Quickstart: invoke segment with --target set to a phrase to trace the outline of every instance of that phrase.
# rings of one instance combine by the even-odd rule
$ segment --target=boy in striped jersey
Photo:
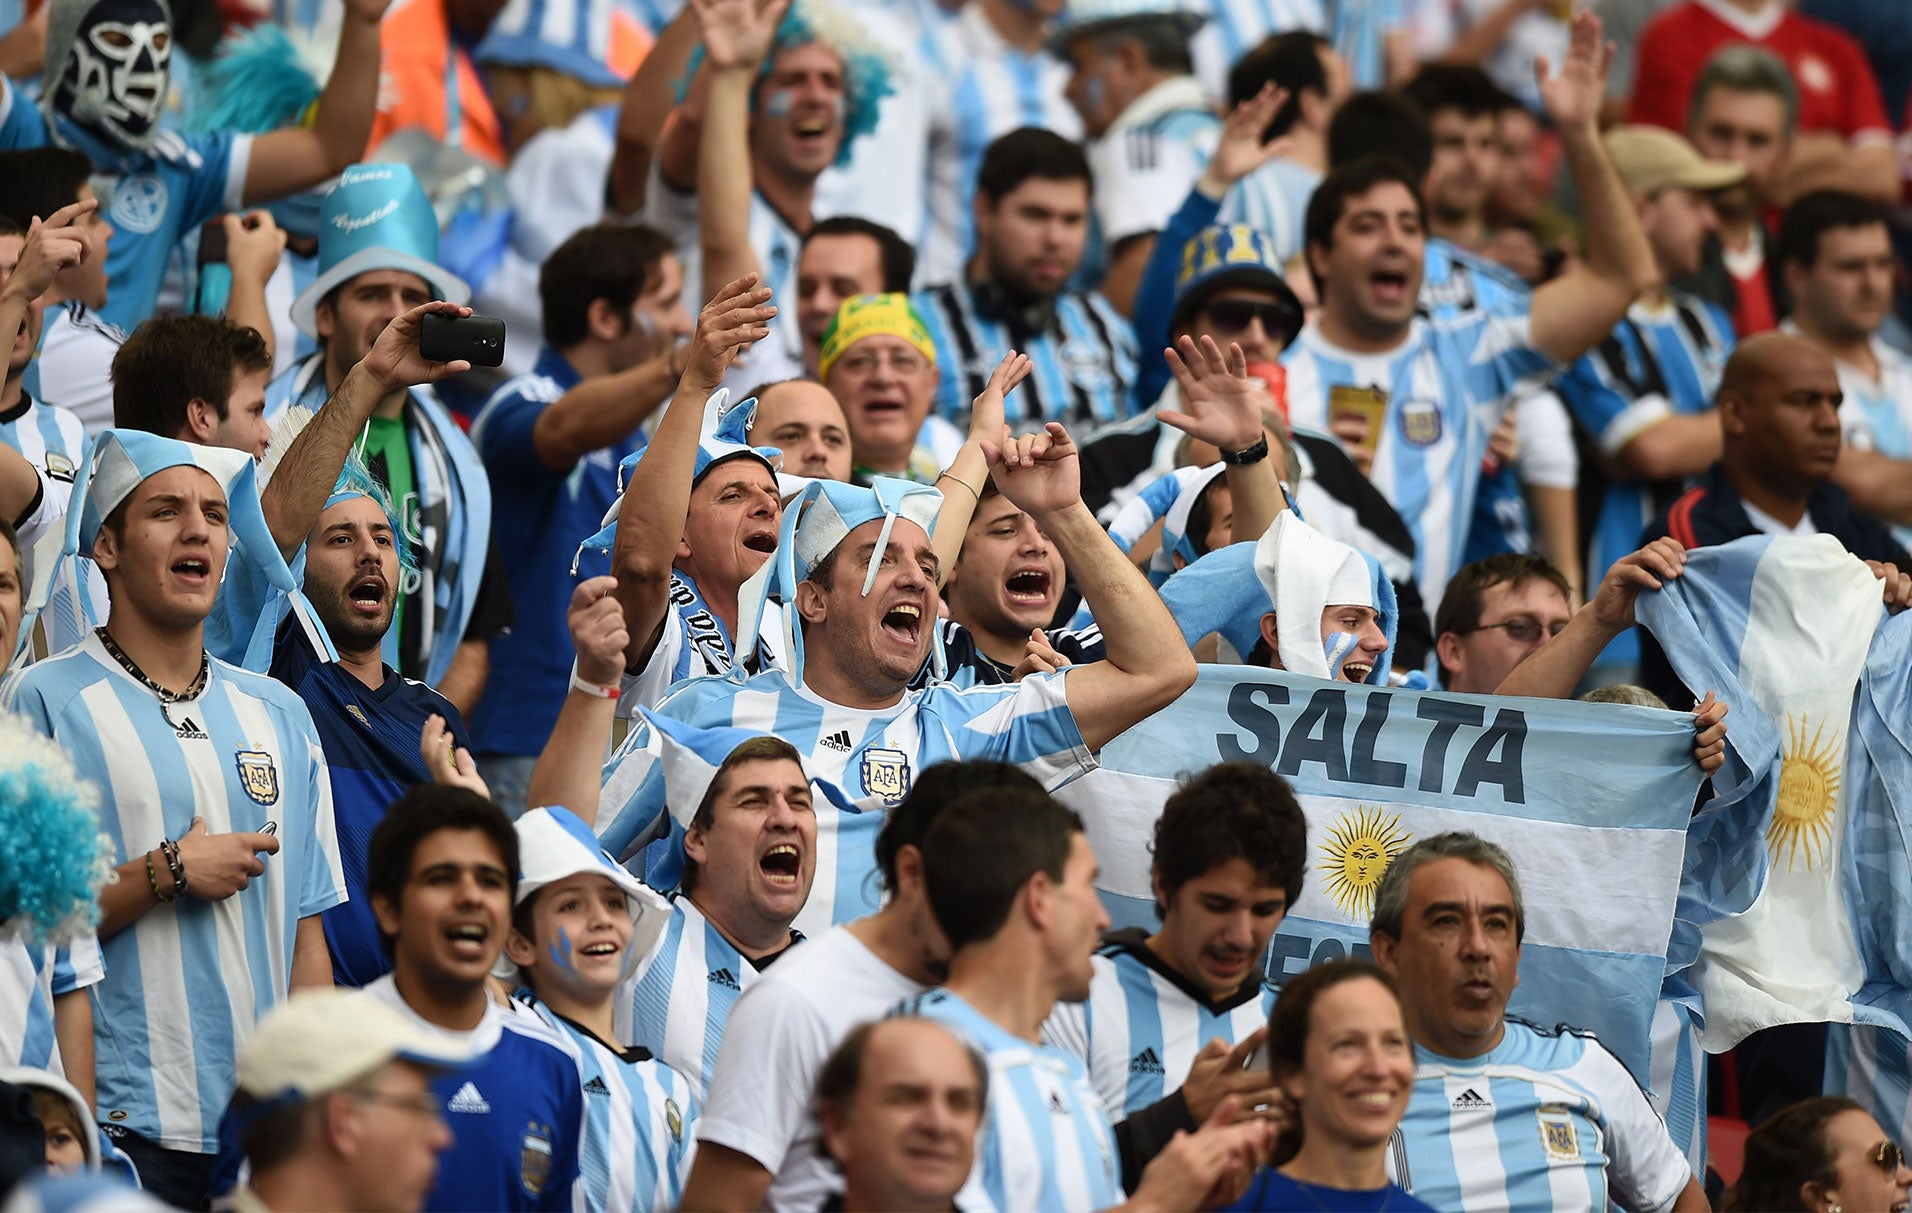
[[[1302,889],[1307,830],[1298,802],[1283,779],[1255,763],[1223,763],[1199,773],[1169,797],[1155,827],[1153,876],[1160,926],[1153,934],[1139,927],[1109,934],[1095,959],[1089,999],[1079,1008],[1065,1003],[1045,1026],[1045,1037],[1082,1058],[1111,1116],[1130,1116],[1170,1095],[1180,1125],[1161,1123],[1163,1141],[1177,1127],[1193,1131],[1226,1093],[1240,1093],[1251,1108],[1273,1103],[1273,1078],[1264,1071],[1245,1072],[1241,1061],[1259,1045],[1276,992],[1261,968],[1271,938]]]
[[[1182,1135],[1145,1170],[1132,1200],[1124,1206],[1121,1159],[1109,1115],[1078,1058],[1039,1040],[1043,1023],[1059,1001],[1080,1002],[1090,994],[1094,942],[1109,920],[1094,886],[1098,866],[1078,816],[1041,792],[1005,790],[967,794],[945,809],[930,828],[922,851],[929,904],[952,947],[946,984],[901,1004],[901,1012],[943,1023],[984,1055],[989,1069],[988,1109],[974,1167],[957,1203],[962,1207],[1059,1213],[1063,1210],[1213,1207],[1238,1197],[1271,1135],[1264,1124],[1211,1123],[1197,1134]]]
[[[319,914],[345,899],[326,768],[312,717],[290,689],[208,657],[203,636],[233,541],[277,559],[253,486],[251,458],[242,452],[197,447],[145,433],[113,431],[99,443],[69,532],[105,574],[112,605],[106,625],[79,645],[12,676],[0,699],[74,754],[78,767],[108,789],[105,820],[120,878],[102,891],[100,932],[108,976],[93,991],[98,1109],[151,1188],[178,1207],[197,1207],[207,1197],[218,1112],[231,1088],[234,1061],[256,1019],[297,987],[332,983]]]
[[[1415,1086],[1399,1130],[1402,1147],[1396,1180],[1422,1200],[1441,1209],[1702,1210],[1709,1208],[1703,1189],[1632,1075],[1596,1038],[1564,1026],[1548,1031],[1504,1014],[1514,987],[1525,920],[1517,876],[1504,849],[1469,833],[1454,832],[1423,838],[1389,862],[1377,889],[1370,936],[1376,962],[1396,978],[1416,1057]]]
[[[563,808],[537,808],[517,821],[522,870],[505,951],[523,985],[516,997],[575,1046],[586,1107],[579,1185],[586,1206],[612,1213],[641,1213],[677,1207],[694,1149],[691,1128],[698,1115],[685,1079],[640,1046],[620,1046],[614,1027],[616,997],[623,978],[652,945],[669,914],[669,904],[608,858],[582,820]]]

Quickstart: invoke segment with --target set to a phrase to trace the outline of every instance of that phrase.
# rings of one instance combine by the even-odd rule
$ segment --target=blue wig
[[[98,788],[80,777],[69,754],[20,715],[0,713],[0,916],[6,936],[20,938],[35,946],[62,942],[96,928],[99,920],[98,893],[112,874],[111,842],[100,830]]]
[[[391,528],[398,560],[402,569],[415,571],[418,567],[416,556],[406,537],[403,523],[386,488],[373,475],[355,447],[348,452],[339,477],[325,504],[325,510],[357,495],[367,498],[383,512]]]
[[[261,133],[300,123],[321,94],[321,85],[283,29],[275,23],[263,22],[222,41],[214,60],[194,74],[182,125],[189,134],[228,131]]]
[[[840,167],[849,164],[854,143],[877,128],[880,102],[894,92],[891,61],[886,53],[866,36],[859,22],[830,0],[793,0],[781,21],[771,47],[758,71],[752,102],[780,52],[818,41],[835,51],[843,62],[845,96],[844,135],[833,165]],[[703,61],[704,49],[700,44],[691,52],[684,77],[677,84],[677,100],[680,104]]]

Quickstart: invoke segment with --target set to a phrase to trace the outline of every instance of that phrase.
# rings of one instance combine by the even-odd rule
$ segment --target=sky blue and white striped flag
[[[1880,582],[1833,537],[1822,537],[1757,537],[1692,552],[1682,578],[1640,599],[1639,613],[1688,687],[1710,688],[1731,705],[1727,762],[1714,781],[1719,794],[1693,821],[1669,972],[1682,971],[1705,1002],[1704,1045],[1721,1052],[1760,1027],[1799,1022],[1858,1023],[1907,1032],[1912,963],[1912,799],[1912,617],[1884,615]]]
[[[1649,1031],[1661,985],[1690,809],[1699,783],[1690,717],[1666,711],[1558,701],[1392,691],[1243,667],[1205,666],[1192,690],[1103,749],[1101,766],[1056,794],[1082,814],[1102,868],[1101,886],[1117,926],[1153,924],[1148,842],[1161,805],[1182,775],[1228,759],[1267,763],[1291,783],[1309,820],[1310,856],[1304,888],[1273,941],[1268,968],[1275,982],[1325,960],[1368,954],[1368,924],[1375,888],[1389,860],[1416,839],[1448,830],[1470,830],[1507,848],[1521,877],[1527,919],[1518,986],[1509,1010],[1549,1027],[1563,1022],[1595,1031],[1644,1084],[1648,1077]]]

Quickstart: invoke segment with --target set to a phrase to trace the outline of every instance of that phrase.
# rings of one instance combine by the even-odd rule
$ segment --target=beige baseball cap
[[[345,1088],[397,1059],[436,1069],[457,1070],[475,1060],[472,1047],[413,1022],[398,1010],[359,990],[334,989],[299,991],[263,1019],[246,1043],[237,1071],[238,1089],[260,1100],[286,1097],[311,1098]]]
[[[1748,170],[1731,162],[1705,159],[1684,137],[1661,128],[1633,125],[1616,127],[1605,134],[1605,147],[1627,187],[1650,196],[1672,186],[1710,192],[1744,182]]]

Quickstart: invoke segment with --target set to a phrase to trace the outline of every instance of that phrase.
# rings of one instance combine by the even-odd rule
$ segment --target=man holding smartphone
[[[491,489],[477,450],[430,387],[395,388],[365,415],[353,414],[354,446],[393,499],[410,545],[422,554],[419,570],[403,579],[395,621],[385,637],[382,659],[400,674],[432,685],[468,716],[481,696],[489,670],[488,640],[510,628],[514,619],[504,578],[491,549]],[[438,265],[438,224],[431,205],[409,168],[395,164],[365,164],[349,167],[323,202],[318,277],[292,304],[293,322],[322,347],[268,385],[267,418],[295,402],[318,413],[394,318],[433,299],[463,304],[469,296],[468,285]]]
[[[605,224],[581,229],[558,247],[542,266],[539,289],[545,339],[535,370],[506,382],[485,405],[472,432],[496,496],[495,542],[515,557],[511,588],[515,627],[491,641],[492,664],[513,671],[513,695],[482,702],[472,721],[474,755],[496,802],[513,815],[523,812],[530,773],[568,693],[575,653],[565,621],[574,581],[610,572],[609,556],[587,551],[578,564],[577,540],[593,532],[617,497],[620,462],[646,444],[638,428],[676,389],[693,323],[683,303],[684,274],[667,236],[649,227]]]

